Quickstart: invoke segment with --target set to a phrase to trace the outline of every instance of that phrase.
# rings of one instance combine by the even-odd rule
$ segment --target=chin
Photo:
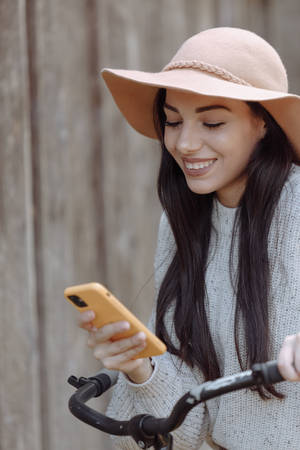
[[[198,186],[194,183],[191,183],[187,181],[187,184],[189,188],[193,193],[201,195],[208,194],[209,194],[216,191],[216,189],[215,187],[207,186]]]

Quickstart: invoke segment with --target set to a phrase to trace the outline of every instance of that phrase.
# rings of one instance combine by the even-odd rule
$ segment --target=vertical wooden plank
[[[35,119],[34,127],[35,140],[36,218],[36,238],[37,284],[41,330],[41,372],[43,376],[43,388],[41,395],[43,406],[43,450],[95,448],[106,448],[107,439],[99,432],[78,421],[68,412],[68,400],[74,389],[66,384],[69,374],[88,375],[101,368],[87,348],[85,332],[76,326],[76,313],[63,298],[63,290],[67,285],[96,280],[105,281],[104,237],[102,233],[103,214],[101,183],[100,141],[97,128],[99,119],[99,96],[95,90],[93,70],[97,55],[90,52],[94,49],[92,41],[95,30],[91,28],[90,20],[96,3],[89,1],[55,1],[37,0],[30,3],[28,13],[31,18],[31,26],[34,31],[32,54],[32,75],[36,84],[34,91]],[[98,409],[104,408],[104,402],[98,402]]]
[[[300,93],[300,59],[298,38],[299,34],[300,2],[296,0],[290,0],[286,2],[281,2],[278,0],[268,0],[269,30],[269,38],[271,43],[275,46],[282,58],[287,70],[289,79],[289,92]]]
[[[230,26],[248,29],[257,33],[263,37],[266,37],[267,33],[267,21],[265,4],[265,0],[215,0],[215,8],[217,26]]]
[[[107,262],[108,286],[142,319],[146,320],[153,303],[153,284],[152,280],[136,300],[136,294],[153,273],[153,259],[156,242],[156,229],[160,213],[160,209],[156,196],[155,186],[159,160],[159,147],[155,142],[139,135],[129,127],[117,109],[101,78],[99,69],[99,85],[102,91],[101,126],[104,172],[103,184],[105,207],[105,223],[107,250]],[[137,1],[128,1],[115,3],[106,0],[101,3],[98,19],[100,63],[101,67],[146,68],[153,70],[159,69],[160,62],[156,58],[160,53],[162,28],[155,24],[159,21],[157,2],[145,2],[142,9]]]
[[[234,10],[233,6],[234,0],[215,0],[215,8],[216,20],[217,26],[233,26],[234,18]]]
[[[192,0],[184,3],[184,8],[186,17],[187,27],[187,33],[189,37],[205,29],[210,28],[216,26],[215,4],[214,0],[208,2],[205,0]]]
[[[29,97],[25,1],[12,2],[4,0],[0,5],[0,97],[1,109],[0,122],[1,154],[0,177],[1,181],[0,198],[0,257],[1,291],[0,338],[1,342],[0,353],[0,450],[23,450],[27,449],[38,450],[42,448],[41,441],[39,387],[38,321],[36,307],[35,277],[33,259],[32,183],[31,174],[30,106]]]
[[[269,36],[269,8],[268,6],[269,0],[248,0],[245,4],[246,15],[247,19],[247,27],[251,30],[257,33],[262,37],[268,40]]]

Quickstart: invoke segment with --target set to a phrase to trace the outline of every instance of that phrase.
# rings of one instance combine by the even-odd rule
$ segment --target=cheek
[[[176,149],[176,141],[173,136],[168,135],[170,136],[165,136],[164,140],[164,144],[169,154],[178,162],[178,157]]]
[[[172,136],[169,132],[165,132],[164,139],[164,144],[168,151],[170,152],[174,151],[175,147],[175,141],[174,136]]]
[[[218,147],[225,157],[230,158],[235,161],[236,165],[246,164],[248,160],[255,148],[256,144],[258,141],[257,134],[252,132],[254,131],[247,127],[243,130],[239,129],[233,130],[228,134],[220,134],[218,137]]]

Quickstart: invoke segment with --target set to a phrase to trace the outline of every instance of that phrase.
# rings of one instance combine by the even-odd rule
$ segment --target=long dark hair
[[[206,380],[212,380],[221,376],[220,369],[208,324],[205,308],[205,275],[212,223],[211,217],[214,193],[200,195],[192,192],[187,185],[183,172],[165,147],[163,138],[166,117],[163,109],[166,93],[166,89],[159,89],[154,103],[153,116],[157,134],[161,143],[162,154],[157,186],[160,202],[167,215],[176,243],[176,252],[159,289],[156,322],[156,333],[166,344],[169,352],[179,357],[191,367],[197,367],[203,374]],[[239,240],[238,270],[235,287],[237,301],[234,326],[236,351],[241,369],[244,370],[254,363],[268,361],[270,348],[270,336],[268,307],[270,276],[267,239],[273,215],[283,186],[288,176],[295,154],[293,149],[284,132],[263,106],[255,102],[247,102],[253,113],[263,118],[267,127],[266,135],[257,145],[253,152],[246,168],[247,184],[239,203],[235,219],[231,242],[230,263],[231,269],[235,234]],[[180,344],[178,349],[172,342],[164,323],[164,316],[175,298],[174,321],[175,331]],[[285,397],[272,386],[256,388],[261,398],[266,400],[273,397],[282,398]],[[239,323],[243,324],[247,353],[247,360],[243,362],[239,344],[238,329]]]

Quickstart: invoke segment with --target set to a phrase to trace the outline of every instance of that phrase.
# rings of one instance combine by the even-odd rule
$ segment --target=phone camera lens
[[[75,305],[79,307],[83,307],[88,306],[86,303],[86,302],[76,295],[71,295],[67,297],[75,304]]]

